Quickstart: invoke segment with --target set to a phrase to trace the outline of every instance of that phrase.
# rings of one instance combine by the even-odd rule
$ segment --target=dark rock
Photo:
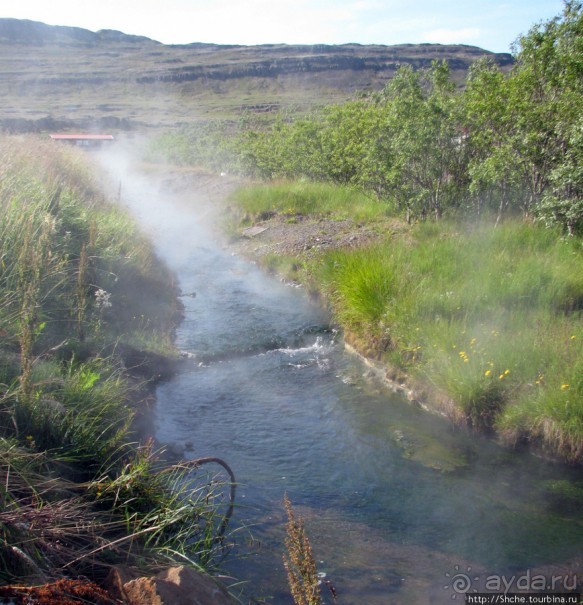
[[[175,458],[181,458],[184,456],[185,448],[184,446],[180,444],[175,442],[170,442],[172,443],[167,444],[166,449],[167,453],[171,456]]]

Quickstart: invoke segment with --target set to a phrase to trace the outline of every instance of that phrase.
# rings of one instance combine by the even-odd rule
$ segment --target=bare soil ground
[[[316,219],[308,217],[298,216],[293,217],[276,215],[265,220],[258,222],[251,227],[241,228],[238,233],[239,237],[232,244],[234,249],[245,256],[259,258],[266,255],[313,256],[323,250],[360,247],[381,237],[382,232],[377,225],[368,225],[347,220],[334,220],[323,218]]]

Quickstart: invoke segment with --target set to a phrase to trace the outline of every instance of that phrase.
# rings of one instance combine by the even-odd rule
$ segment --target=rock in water
[[[109,583],[112,588],[111,592],[123,599],[129,605],[236,605],[236,601],[228,593],[226,589],[212,578],[201,573],[191,568],[180,566],[170,568],[154,576],[130,579],[133,574],[122,568],[113,570],[109,578]]]

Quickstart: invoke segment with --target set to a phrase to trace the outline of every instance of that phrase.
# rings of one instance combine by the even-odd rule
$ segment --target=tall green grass
[[[0,142],[0,258],[2,262],[0,277],[3,299],[0,309],[0,326],[27,347],[32,336],[49,349],[64,334],[74,334],[77,339],[111,340],[114,336],[120,340],[135,338],[136,328],[146,323],[153,334],[148,345],[152,350],[171,351],[168,334],[176,317],[175,288],[147,241],[127,215],[118,208],[106,203],[87,165],[71,149],[58,149],[39,140],[21,142],[17,138]],[[152,297],[139,296],[140,292],[152,292]]]
[[[175,354],[171,338],[177,315],[174,281],[127,215],[104,199],[84,154],[33,138],[0,138],[0,486],[0,580],[43,580],[67,573],[93,575],[120,561],[147,567],[164,560],[209,566],[216,551],[220,525],[218,500],[206,480],[193,479],[193,467],[163,468],[160,456],[149,446],[136,447],[133,421],[135,410],[128,402],[140,396],[125,367],[130,359],[163,353]]]
[[[313,182],[307,181],[281,182],[268,185],[256,185],[238,189],[232,194],[232,200],[241,211],[253,219],[268,215],[277,214],[289,217],[299,216],[330,217],[337,219],[353,219],[359,221],[372,221],[387,216],[389,209],[386,203],[380,201],[373,196],[368,196],[352,187],[334,185],[329,183]]]
[[[313,268],[314,275],[329,299],[341,324],[357,339],[363,349],[434,385],[437,389],[452,398],[460,413],[475,427],[495,430],[509,442],[529,440],[564,459],[581,461],[583,453],[583,252],[580,239],[562,238],[557,232],[514,221],[495,228],[437,224],[419,225],[408,238],[394,239],[365,249],[329,252]]]

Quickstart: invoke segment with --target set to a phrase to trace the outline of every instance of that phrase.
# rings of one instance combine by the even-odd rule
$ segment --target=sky
[[[39,21],[49,24],[75,26],[91,30],[114,29],[129,34],[142,35],[166,44],[185,44],[195,42],[250,45],[276,43],[299,44],[334,44],[351,43],[388,45],[410,43],[470,44],[495,52],[510,52],[512,43],[535,24],[560,15],[563,8],[563,0],[15,0],[0,0],[0,16]]]

